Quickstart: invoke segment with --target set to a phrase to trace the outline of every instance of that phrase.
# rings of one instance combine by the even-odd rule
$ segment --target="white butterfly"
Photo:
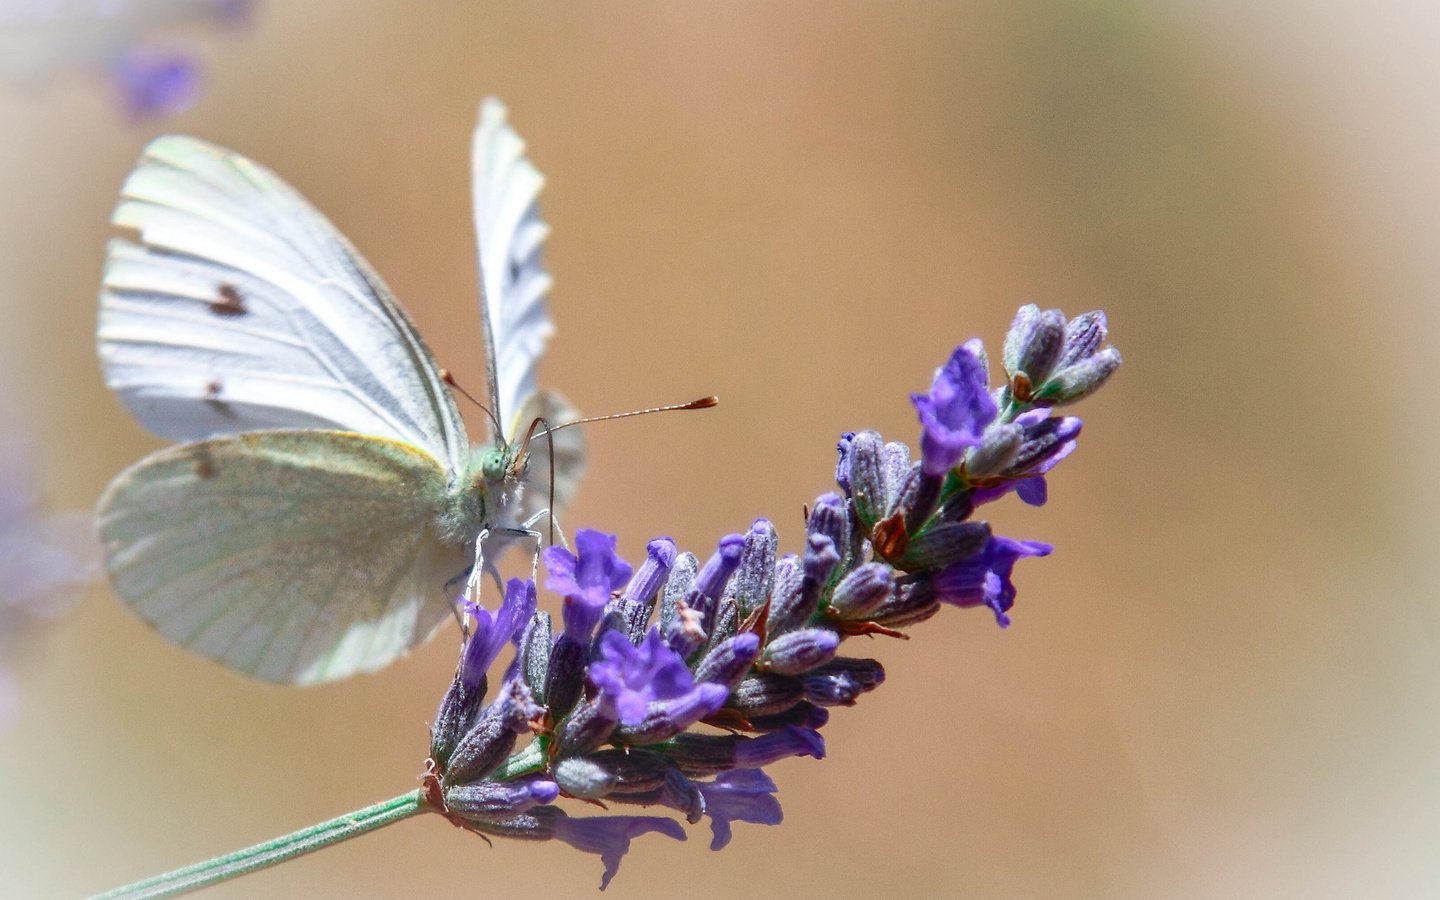
[[[444,585],[469,568],[481,529],[513,528],[544,512],[548,497],[549,441],[537,441],[530,464],[515,459],[518,428],[540,416],[553,423],[575,416],[559,395],[536,391],[535,367],[553,330],[544,302],[551,282],[538,257],[548,231],[534,203],[543,182],[497,100],[483,102],[473,144],[474,200],[491,405],[502,430],[488,447],[472,448],[442,372],[387,287],[329,222],[277,176],[249,159],[189,137],[167,136],[152,142],[125,183],[113,222],[139,231],[140,243],[115,238],[108,247],[96,341],[107,382],[141,423],[157,435],[186,443],[155,453],[116,477],[98,506],[99,528],[113,585],[129,606],[171,640],[234,669],[268,681],[314,684],[380,668],[426,638],[452,613]],[[569,500],[583,467],[584,446],[576,428],[553,434],[556,506]]]

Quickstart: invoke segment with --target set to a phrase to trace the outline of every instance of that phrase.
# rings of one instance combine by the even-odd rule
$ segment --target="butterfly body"
[[[138,242],[117,237],[109,246],[96,340],[107,382],[139,421],[154,433],[183,443],[152,454],[117,477],[99,503],[98,520],[112,582],[122,600],[171,640],[246,674],[272,681],[312,684],[382,667],[422,640],[450,616],[452,598],[443,586],[472,566],[480,534],[514,529],[545,511],[550,485],[534,489],[527,473],[555,470],[557,506],[572,493],[583,465],[583,445],[571,428],[535,450],[555,459],[517,460],[514,438],[521,422],[574,416],[561,397],[534,388],[534,368],[552,328],[543,301],[550,281],[538,259],[544,231],[533,204],[541,182],[496,100],[482,105],[474,156],[484,327],[495,434],[473,448],[441,370],[390,291],[337,230],[277,176],[250,160],[193,138],[163,137],[153,141],[125,185],[113,220],[140,233]]]

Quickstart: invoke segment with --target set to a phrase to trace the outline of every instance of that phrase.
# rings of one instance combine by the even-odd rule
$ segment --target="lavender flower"
[[[475,624],[463,651],[460,669],[462,680],[469,686],[476,687],[506,644],[517,639],[520,633],[533,617],[536,607],[536,593],[533,581],[511,578],[507,584],[501,607],[495,614],[491,614],[477,603],[467,599],[463,604],[464,611],[473,618]]]
[[[632,567],[616,553],[616,537],[590,529],[581,529],[574,537],[578,555],[562,547],[551,546],[545,549],[542,559],[549,575],[545,587],[565,597],[563,615],[565,634],[575,640],[583,642],[588,640],[611,598],[611,592],[622,588],[631,577]]]
[[[601,890],[605,889],[618,870],[621,861],[628,852],[633,838],[649,833],[663,834],[679,841],[686,841],[687,835],[679,824],[670,819],[642,816],[611,816],[582,818],[566,817],[558,819],[553,824],[553,836],[581,851],[600,855],[604,866],[604,872],[600,886]]]
[[[618,721],[625,725],[638,725],[644,718],[650,703],[680,698],[696,691],[695,680],[682,659],[669,648],[660,636],[658,627],[653,627],[638,648],[619,631],[607,631],[600,640],[600,656],[590,665],[590,677],[599,690],[603,702],[615,708]]]
[[[991,393],[985,350],[977,340],[960,346],[937,373],[929,394],[911,397],[923,423],[921,459],[912,464],[909,448],[869,432],[847,432],[838,444],[837,493],[824,494],[811,505],[801,555],[779,555],[777,533],[769,520],[757,519],[746,535],[727,535],[705,564],[667,539],[653,540],[638,574],[617,553],[615,536],[588,529],[576,533],[576,551],[546,548],[547,588],[562,595],[564,628],[552,641],[548,615],[534,610],[533,586],[512,580],[499,613],[468,607],[477,622],[452,685],[469,705],[443,702],[432,737],[431,804],[458,824],[491,835],[560,840],[603,857],[607,885],[635,836],[654,831],[683,840],[684,831],[673,820],[619,815],[572,819],[555,802],[568,796],[599,804],[659,805],[680,811],[691,824],[710,817],[714,850],[727,845],[734,821],[774,825],[782,820],[775,785],[762,768],[785,758],[826,755],[821,729],[833,708],[852,706],[886,680],[879,661],[841,655],[845,639],[859,635],[894,635],[948,607],[988,607],[1003,628],[1016,599],[1013,569],[1020,559],[1049,555],[1050,545],[994,535],[988,523],[971,518],[977,507],[1014,491],[1028,504],[1044,503],[1047,474],[1075,448],[1081,421],[1049,414],[1052,381],[1103,356],[1104,317],[1090,313],[1066,324],[1060,313],[1023,309],[1005,346],[1010,382]],[[482,673],[510,640],[517,640],[517,657],[495,702],[477,709]],[[726,734],[692,728],[701,722],[726,729]],[[535,739],[517,750],[517,737],[528,730]],[[1039,380],[1027,390],[1022,375]]]
[[[983,430],[996,416],[996,406],[988,391],[984,365],[967,346],[956,347],[949,361],[936,372],[929,394],[912,394],[911,399],[919,414],[923,428],[921,444],[924,474],[934,476],[943,475],[958,462],[966,450],[980,443]]]
[[[712,835],[711,850],[718,851],[728,845],[732,837],[731,822],[742,821],[756,824],[777,825],[781,823],[783,816],[778,800],[773,796],[778,789],[772,779],[760,769],[736,769],[717,776],[714,781],[696,785],[704,800],[704,813],[711,818]]]
[[[1051,545],[1030,541],[1018,541],[1000,536],[992,536],[982,552],[960,561],[937,574],[932,581],[936,599],[960,607],[986,606],[993,610],[1000,625],[1007,628],[1011,620],[1006,614],[1013,604],[1016,593],[1011,577],[1015,563],[1022,558],[1047,556],[1054,550]]]

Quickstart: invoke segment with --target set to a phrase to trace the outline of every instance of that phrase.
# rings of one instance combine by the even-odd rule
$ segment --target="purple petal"
[[[914,394],[911,398],[922,424],[922,463],[925,473],[934,476],[943,475],[958,463],[966,450],[979,443],[983,430],[997,415],[996,405],[988,390],[984,365],[966,345],[956,348],[949,361],[936,374],[928,395]]]
[[[576,580],[576,557],[568,550],[563,547],[553,545],[542,551],[541,560],[549,576],[545,584],[546,589],[562,596],[581,593]]]
[[[1045,556],[1053,551],[1053,546],[1039,542],[1019,541],[996,535],[991,537],[983,550],[950,566],[935,577],[932,583],[936,598],[943,602],[964,608],[984,605],[992,609],[1001,627],[1009,626],[1009,617],[1005,614],[1013,605],[1016,592],[1011,577],[1015,563],[1021,558]]]
[[[581,851],[600,855],[605,869],[599,889],[604,890],[616,873],[623,858],[629,850],[632,839],[647,833],[660,833],[680,841],[686,841],[684,829],[674,820],[658,817],[633,816],[567,817],[555,820],[553,831],[555,837]]]
[[[1046,481],[1043,476],[1035,476],[1015,483],[1015,489],[1018,497],[1026,504],[1037,507],[1042,506],[1047,502],[1048,490]]]
[[[622,725],[637,726],[645,717],[651,702],[676,700],[697,690],[693,678],[684,662],[661,638],[657,627],[652,627],[640,647],[634,647],[622,633],[613,630],[605,633],[600,642],[600,656],[590,667],[589,676],[600,691],[600,702],[610,704]]]
[[[723,849],[731,840],[731,821],[739,821],[767,825],[778,825],[782,820],[783,814],[778,800],[773,796],[777,789],[773,781],[761,769],[737,769],[721,774],[709,783],[697,784],[698,788],[705,800],[705,812],[711,819],[712,834],[711,851]]]
[[[475,620],[475,627],[462,652],[462,679],[470,689],[477,684],[506,644],[515,638],[533,616],[536,605],[536,595],[533,581],[513,578],[507,584],[505,596],[499,609],[493,614],[473,602],[466,602],[466,610]]]

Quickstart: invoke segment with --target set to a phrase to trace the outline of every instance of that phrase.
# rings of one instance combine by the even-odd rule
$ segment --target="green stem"
[[[431,808],[425,803],[421,791],[417,790],[392,799],[248,848],[179,869],[122,887],[97,896],[94,900],[106,900],[168,897],[191,891],[312,852],[394,823]]]

